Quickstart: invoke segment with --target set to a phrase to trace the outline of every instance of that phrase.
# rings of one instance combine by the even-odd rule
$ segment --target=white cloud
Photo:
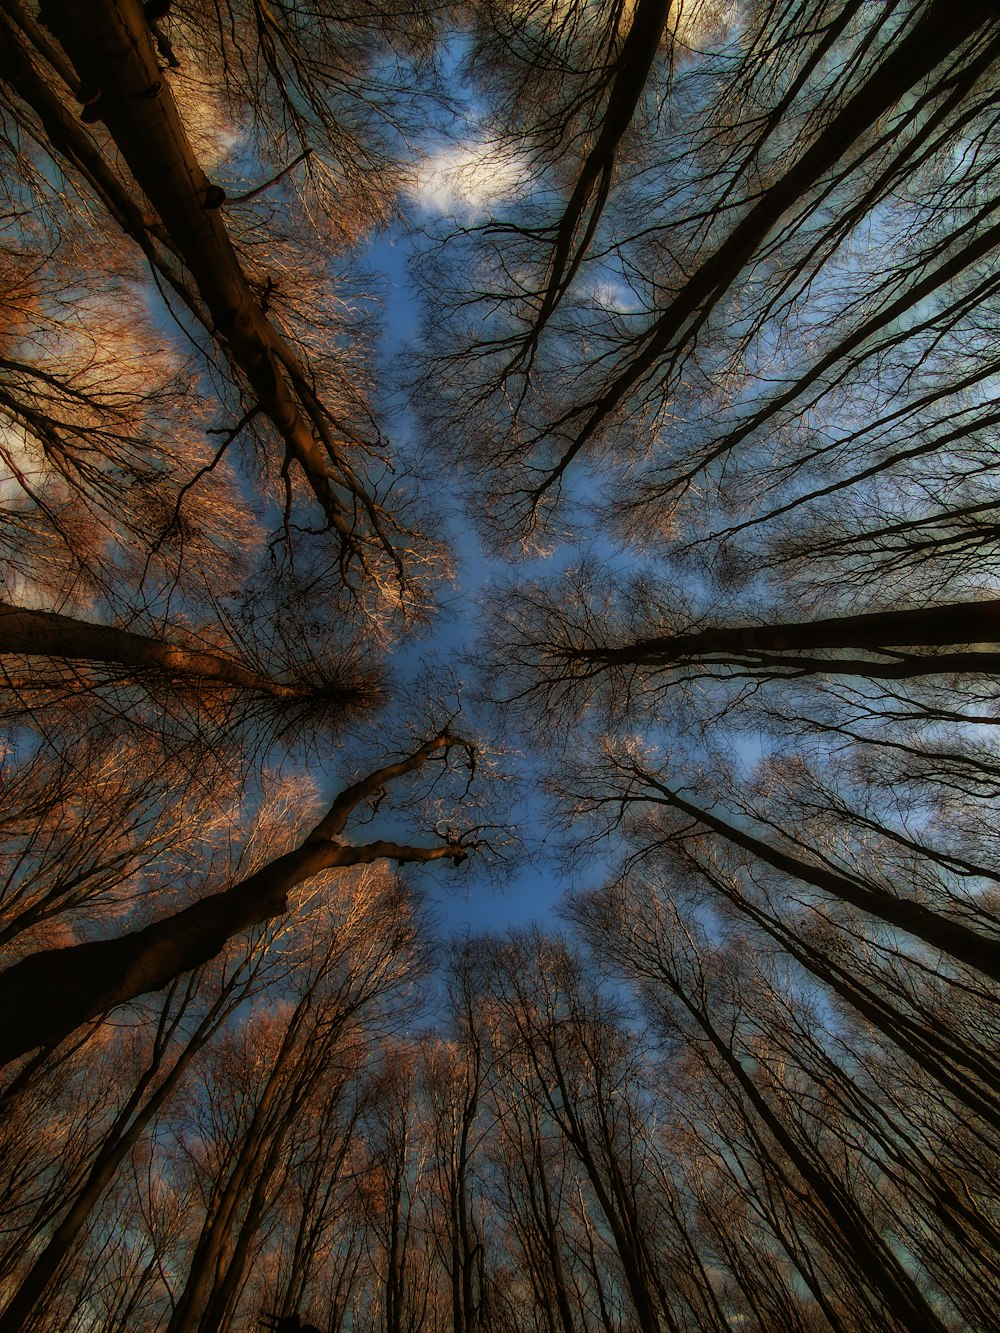
[[[505,152],[476,139],[457,145],[449,145],[427,155],[417,164],[407,190],[409,197],[425,212],[451,215],[470,221],[487,213],[494,204],[528,189],[530,184],[530,169],[526,157]]]
[[[591,283],[587,289],[588,294],[595,303],[607,310],[619,313],[635,313],[640,309],[635,293],[622,281],[607,279],[599,279]]]

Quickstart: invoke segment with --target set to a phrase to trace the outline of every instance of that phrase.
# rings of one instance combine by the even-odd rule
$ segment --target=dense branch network
[[[115,939],[89,942],[30,955],[0,974],[0,1004],[11,1013],[16,1005],[24,1018],[20,1024],[9,1024],[0,1055],[4,1063],[31,1048],[57,1041],[74,1027],[136,997],[161,989],[178,977],[209,962],[234,937],[287,912],[289,893],[298,885],[323,871],[368,864],[388,858],[399,864],[447,859],[458,866],[469,854],[463,837],[423,847],[386,839],[356,845],[339,838],[357,807],[395,780],[417,770],[454,746],[469,752],[470,744],[443,731],[402,759],[378,769],[339,793],[328,811],[301,844],[223,892],[208,895],[165,918]]]
[[[0,1326],[7,1331],[98,1326],[110,1333],[228,1333],[235,1328],[420,1333],[993,1333],[998,1259],[1000,902],[997,473],[1000,16],[989,1],[749,0],[478,0],[466,6],[223,0],[0,1],[0,431],[0,1011]],[[462,489],[486,547],[540,557],[485,591],[473,689],[452,626],[420,669],[411,623],[446,570],[444,527],[399,508],[411,469]],[[540,856],[510,901],[529,912],[571,872],[558,920],[434,943],[431,902],[409,882],[421,865],[488,867],[517,838]],[[421,421],[386,439],[375,418],[400,388],[376,351],[368,242],[381,236],[409,255],[424,302],[422,336],[402,352]],[[466,159],[485,162],[458,219],[406,164]],[[515,746],[538,783],[521,801]]]
[[[350,419],[357,411],[344,384],[323,387],[304,349],[297,349],[254,289],[223,220],[224,189],[209,181],[194,151],[158,57],[154,34],[139,1],[128,5],[48,6],[43,20],[69,58],[69,67],[31,17],[10,4],[2,17],[6,78],[43,124],[49,149],[68,166],[81,172],[111,215],[140,246],[146,259],[207,333],[232,368],[254,411],[269,421],[285,450],[284,476],[293,462],[301,471],[338,543],[340,572],[345,585],[361,593],[369,582],[406,584],[410,576],[396,550],[396,539],[409,535],[376,494],[366,475],[366,454],[381,471],[381,440],[360,437]],[[70,94],[85,103],[87,121],[102,122],[132,179],[125,181],[62,99]]]

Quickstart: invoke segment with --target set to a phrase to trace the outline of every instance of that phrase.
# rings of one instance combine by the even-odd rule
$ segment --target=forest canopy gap
[[[999,768],[1000,8],[989,0],[476,0],[454,5],[367,0],[0,0],[0,1237],[0,1333],[731,1333],[992,1333],[1000,1265]]]

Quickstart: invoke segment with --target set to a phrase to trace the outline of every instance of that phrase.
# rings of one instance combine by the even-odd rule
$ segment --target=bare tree
[[[413,534],[396,520],[351,455],[357,449],[380,463],[384,447],[378,433],[357,423],[371,416],[366,404],[354,402],[345,376],[332,396],[319,388],[310,361],[269,315],[263,274],[255,287],[234,247],[220,211],[226,191],[208,179],[198,159],[159,60],[156,37],[138,0],[126,10],[94,7],[83,13],[62,5],[50,6],[44,18],[52,37],[20,5],[7,5],[2,18],[8,83],[30,115],[41,122],[50,152],[82,177],[112,218],[138,243],[147,262],[213,342],[246,396],[237,433],[259,415],[269,422],[286,455],[281,469],[290,508],[292,497],[289,470],[294,463],[307,482],[338,545],[340,580],[360,594],[408,585],[411,571],[395,543],[401,538],[412,556]],[[124,174],[67,108],[66,99],[78,95],[106,127],[128,173]],[[265,29],[268,50],[276,51],[272,33]],[[312,88],[310,102],[320,105],[318,90]],[[296,97],[286,86],[287,108]]]
[[[233,1067],[232,1074],[249,1078],[250,1087],[231,1089],[226,1100],[205,1108],[219,1140],[213,1146],[204,1223],[186,1267],[186,1277],[171,1310],[170,1330],[228,1328],[234,1316],[261,1226],[283,1190],[296,1150],[294,1135],[310,1102],[339,1101],[344,1086],[367,1056],[367,1047],[377,1028],[379,1012],[395,993],[414,983],[420,966],[419,922],[409,915],[407,903],[385,872],[375,869],[355,878],[353,894],[313,907],[312,937],[292,984],[297,998],[286,1020],[269,1036],[264,1032],[243,1033],[243,1039],[269,1046],[274,1053],[264,1069]]]
[[[4,848],[0,849],[1,1055],[0,1281],[5,1329],[90,1326],[140,1333],[268,1328],[447,1333],[859,1332],[991,1328],[1000,1094],[996,1065],[998,709],[997,425],[998,9],[990,0],[817,0],[539,0],[517,5],[226,0],[0,0],[0,650]],[[449,703],[464,687],[440,655],[419,675],[407,653],[451,567],[435,497],[457,483],[487,543],[556,557],[489,594],[477,702],[497,707],[504,755],[521,740],[540,769],[568,866],[604,885],[565,902],[571,937],[536,929],[454,945],[446,958],[448,995],[429,1029],[414,984],[431,965],[421,910],[388,865],[479,864],[514,836],[498,813],[501,767]],[[373,242],[393,227],[426,296],[420,346],[403,354],[425,435],[385,424],[399,386],[384,357]],[[415,198],[418,161],[444,145],[479,163],[480,200],[464,219],[431,220]]]
[[[427,847],[381,839],[354,845],[341,837],[357,808],[381,794],[386,786],[434,761],[448,763],[453,751],[469,759],[473,746],[444,730],[395,763],[384,765],[342,790],[324,817],[301,844],[229,888],[210,895],[146,927],[115,939],[85,943],[30,955],[0,974],[0,993],[23,1015],[19,1030],[10,1028],[3,1052],[5,1062],[38,1045],[60,1038],[75,1026],[137,996],[155,991],[214,957],[232,937],[288,911],[288,894],[299,884],[322,871],[391,859],[401,864],[446,859],[457,865],[468,857],[470,843],[460,835],[446,836]]]
[[[485,517],[498,537],[522,534],[545,522],[578,460],[607,458],[624,481],[619,509],[633,533],[661,531],[694,485],[710,485],[736,446],[852,358],[879,357],[912,335],[915,346],[928,321],[897,334],[895,323],[941,293],[944,321],[960,319],[991,290],[976,268],[998,243],[990,207],[972,200],[952,228],[940,223],[922,248],[920,236],[865,303],[850,300],[829,346],[787,377],[793,384],[764,409],[752,400],[756,365],[767,361],[777,322],[794,320],[821,279],[844,263],[852,237],[896,189],[915,183],[952,201],[945,145],[989,136],[988,73],[997,57],[995,26],[988,6],[968,8],[959,27],[944,6],[920,5],[889,15],[851,3],[825,6],[812,24],[794,4],[713,13],[709,7],[680,7],[677,32],[722,29],[715,52],[669,75],[663,61],[634,70],[671,131],[658,139],[653,117],[644,128],[630,179],[621,180],[602,212],[611,222],[599,239],[584,231],[588,254],[555,261],[555,288],[522,277],[535,237],[561,237],[559,216],[495,218],[472,239],[476,283],[471,293],[448,283],[442,264],[434,268],[432,339],[440,350],[438,388],[426,406],[434,421],[451,423],[466,462],[493,479]],[[538,341],[565,270],[576,274],[574,299]],[[510,380],[518,346],[535,371],[533,385]],[[720,403],[737,410],[730,430],[715,428]],[[476,333],[467,312],[475,301],[488,322]],[[625,464],[648,459],[640,487]],[[613,138],[612,90],[601,123]],[[538,139],[543,145],[552,129],[538,116]],[[631,14],[637,41],[647,12]],[[571,201],[561,220],[581,226]],[[572,10],[555,32],[571,30]],[[688,420],[673,430],[680,405]]]
[[[658,921],[648,914],[617,948],[605,927],[614,930],[614,911],[602,914],[598,900],[591,900],[594,944],[599,944],[619,967],[631,969],[642,981],[646,998],[663,1029],[700,1053],[707,1071],[717,1070],[719,1086],[766,1135],[768,1147],[760,1146],[774,1165],[785,1190],[795,1192],[797,1179],[804,1185],[803,1208],[816,1216],[809,1224],[815,1239],[845,1273],[855,1271],[863,1302],[899,1327],[946,1328],[933,1306],[869,1221],[865,1183],[840,1175],[838,1160],[805,1132],[790,1106],[775,1107],[756,1077],[743,1064],[752,1027],[740,984],[734,984],[732,963],[711,954],[706,941],[666,911]],[[854,1158],[848,1158],[843,1170],[853,1172]]]

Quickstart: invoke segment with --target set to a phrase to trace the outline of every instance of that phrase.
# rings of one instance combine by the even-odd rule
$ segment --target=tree
[[[561,236],[550,205],[544,223],[492,222],[472,240],[486,330],[469,340],[468,293],[450,288],[439,263],[434,270],[439,377],[428,410],[458,430],[466,465],[485,470],[499,490],[486,516],[499,535],[529,531],[557,504],[569,471],[583,456],[650,459],[638,515],[633,479],[618,508],[655,531],[700,477],[711,483],[715,463],[861,346],[865,356],[885,352],[876,335],[982,260],[997,245],[988,207],[973,206],[952,233],[937,229],[925,252],[891,267],[867,320],[847,312],[852,326],[770,405],[719,438],[712,429],[713,386],[729,376],[751,396],[774,318],[789,322],[858,231],[902,184],[947,192],[947,143],[986,132],[984,96],[998,51],[989,7],[971,6],[957,26],[944,5],[924,5],[860,24],[860,5],[830,6],[813,25],[792,5],[732,11],[728,25],[705,5],[684,18],[711,43],[708,58],[675,73],[667,114],[673,134],[657,142],[652,117],[635,156],[642,166],[617,184],[603,214],[615,223],[587,234],[589,255],[574,260],[579,296],[529,359],[536,383],[511,381],[511,345],[532,348],[531,306],[546,308],[545,285],[520,278],[535,236]],[[664,440],[671,398],[690,408],[688,427],[676,433],[689,451]],[[647,96],[664,96],[661,71],[654,63],[645,69]],[[603,303],[588,297],[588,281],[624,290]],[[964,311],[989,289],[974,282],[956,305]],[[522,19],[527,39],[538,21],[533,10]],[[781,51],[777,96],[771,53]],[[540,117],[535,132],[542,143],[551,131]],[[455,322],[440,318],[453,301]],[[718,19],[722,40],[708,36]],[[468,392],[470,372],[480,392]]]
[[[438,1327],[433,1257],[420,1218],[429,1168],[429,1143],[424,1132],[418,1076],[418,1051],[400,1042],[386,1047],[361,1130],[365,1148],[365,1172],[358,1199],[370,1250],[369,1327],[384,1327],[392,1333],[413,1333],[421,1327]]]
[[[594,576],[590,576],[588,600],[558,600],[545,588],[522,589],[499,610],[504,617],[494,636],[509,635],[508,641],[532,660],[522,668],[536,692],[592,682],[589,688],[597,690],[603,674],[619,676],[622,690],[636,689],[635,678],[655,683],[645,688],[668,688],[671,673],[687,671],[701,676],[751,674],[762,679],[794,673],[855,676],[876,680],[934,675],[989,674],[996,668],[996,653],[978,650],[996,641],[1000,604],[994,600],[893,609],[796,622],[681,626],[666,633],[662,622],[670,616],[668,609],[643,608],[652,624],[645,634],[619,637],[619,625],[609,623],[593,605]],[[628,591],[611,586],[607,598],[618,596],[628,609]],[[862,655],[844,656],[858,649]]]
[[[213,958],[231,938],[288,910],[288,895],[297,885],[322,871],[367,864],[390,857],[398,863],[447,859],[457,866],[468,857],[468,844],[461,835],[447,836],[428,848],[382,839],[355,846],[340,838],[356,809],[396,780],[457,749],[468,759],[474,747],[444,730],[405,757],[373,771],[340,792],[321,821],[295,850],[287,852],[231,887],[208,896],[148,926],[115,939],[89,942],[30,955],[0,974],[0,1003],[21,1005],[22,1022],[9,1030],[1,1051],[4,1062],[36,1046],[62,1038],[70,1029],[128,1000],[156,990]]]
[[[8,693],[7,716],[15,725],[26,717],[50,738],[78,728],[83,714],[92,728],[142,729],[149,743],[163,748],[163,761],[205,771],[215,765],[243,771],[248,780],[274,752],[318,735],[335,736],[360,717],[369,716],[385,699],[380,664],[361,667],[350,644],[323,643],[290,613],[268,644],[260,642],[239,608],[217,608],[216,620],[196,629],[191,624],[148,633],[0,603],[0,660]]]
[[[701,1054],[706,1070],[715,1070],[720,1092],[739,1106],[745,1098],[746,1114],[760,1125],[772,1146],[764,1147],[765,1159],[779,1174],[784,1189],[795,1195],[797,1179],[804,1183],[803,1206],[806,1213],[816,1212],[809,1224],[815,1239],[858,1288],[872,1315],[891,1319],[900,1327],[946,1328],[931,1304],[868,1220],[868,1204],[833,1167],[836,1157],[804,1132],[792,1106],[776,1108],[761,1087],[762,1078],[748,1071],[743,1059],[754,1058],[759,1071],[767,1068],[762,1055],[753,1051],[747,1038],[754,1025],[743,1018],[748,1002],[743,986],[731,983],[731,961],[713,956],[708,945],[665,910],[658,920],[649,915],[619,944],[611,932],[621,923],[593,900],[588,918],[593,927],[592,939],[620,967],[634,970],[643,980],[647,1002],[656,1007],[657,1022]],[[820,1124],[829,1128],[832,1117],[824,1110]],[[775,1032],[773,1022],[764,1031]]]
[[[308,700],[315,705],[323,699],[323,687],[276,680],[223,654],[201,651],[176,643],[164,642],[106,625],[90,624],[70,617],[0,604],[0,653],[17,653],[125,666],[199,683],[228,685],[281,700]],[[347,709],[352,705],[350,687],[342,688],[336,702]],[[331,685],[328,692],[336,698],[337,685]]]
[[[372,494],[348,455],[352,443],[374,453],[379,444],[363,438],[350,419],[358,410],[349,400],[338,406],[319,395],[308,364],[274,322],[234,248],[220,214],[226,191],[210,182],[199,162],[158,59],[156,36],[137,0],[123,10],[94,4],[84,12],[59,4],[47,8],[43,20],[59,44],[58,48],[30,14],[12,4],[4,17],[8,81],[26,108],[41,122],[50,153],[80,173],[114,220],[138,243],[148,263],[218,347],[250,396],[236,433],[259,415],[269,420],[286,454],[282,472],[292,503],[288,470],[293,462],[301,471],[340,547],[339,574],[351,587],[356,566],[365,579],[408,581],[408,573],[393,544],[399,527],[376,492]],[[83,127],[68,114],[59,95],[67,91],[83,96],[90,120],[104,123],[129,175],[122,176]],[[296,97],[287,74],[273,58],[264,62],[290,110]],[[301,63],[295,73],[312,109],[321,104],[321,93]],[[206,19],[194,6],[188,20],[196,34]],[[265,31],[266,49],[274,50],[273,35]]]
[[[638,1071],[641,1052],[625,1033],[613,1008],[581,974],[580,965],[562,942],[537,937],[516,939],[494,950],[482,947],[482,960],[495,980],[484,993],[491,1015],[493,1057],[502,1067],[510,1062],[516,1072],[515,1102],[538,1103],[542,1124],[549,1122],[566,1141],[614,1247],[639,1328],[649,1332],[680,1327],[666,1275],[660,1268],[652,1235],[657,1204],[643,1197],[644,1157],[642,1094]]]
[[[294,1002],[272,1033],[254,1031],[241,1033],[242,1050],[220,1075],[237,1081],[224,1098],[217,1092],[206,1110],[212,1125],[212,1157],[207,1169],[208,1198],[203,1226],[188,1260],[183,1288],[177,1295],[168,1326],[172,1333],[193,1329],[227,1328],[232,1321],[260,1229],[283,1189],[297,1146],[292,1138],[311,1101],[339,1103],[345,1086],[365,1058],[379,1017],[393,993],[413,983],[420,958],[419,923],[408,918],[407,905],[389,878],[369,870],[367,883],[355,881],[354,890],[314,909],[313,937],[293,981]],[[261,1069],[256,1047],[273,1052]]]
[[[42,1306],[46,1289],[52,1282],[121,1166],[181,1082],[193,1060],[234,1011],[251,996],[263,951],[254,958],[252,953],[224,977],[202,1013],[191,1023],[188,1012],[199,998],[197,977],[169,988],[154,1028],[154,1041],[149,1052],[126,1049],[122,1054],[130,1067],[108,1081],[119,1084],[129,1093],[93,1153],[84,1180],[75,1194],[71,1194],[58,1224],[19,1282],[3,1313],[3,1326],[12,1331],[23,1328]]]
[[[449,996],[453,1033],[427,1048],[423,1062],[424,1092],[430,1107],[431,1168],[435,1176],[434,1205],[440,1213],[439,1256],[451,1283],[450,1300],[454,1333],[476,1333],[490,1325],[490,1292],[487,1286],[487,1253],[476,1168],[481,1135],[480,1110],[486,1082],[485,1036],[477,1009],[477,998],[473,978],[474,961],[470,949],[461,953],[456,946],[450,956],[451,991]]]

